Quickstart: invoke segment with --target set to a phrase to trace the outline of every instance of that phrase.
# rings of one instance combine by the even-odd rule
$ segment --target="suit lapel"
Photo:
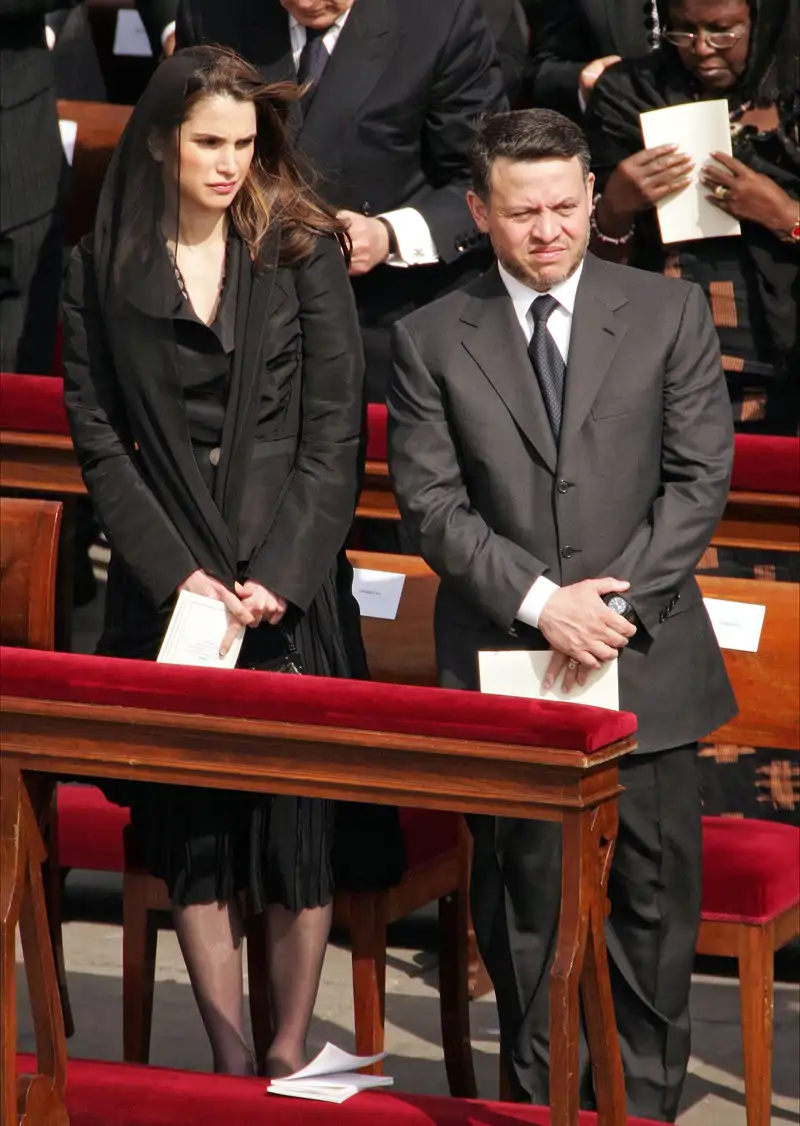
[[[614,284],[603,264],[591,255],[587,255],[578,287],[573,315],[565,387],[561,434],[561,445],[579,432],[607,375],[613,359],[629,326],[617,312],[627,303],[627,298]]]
[[[530,363],[524,337],[510,299],[495,265],[472,289],[472,295],[461,316],[463,327],[463,345],[500,397],[517,424],[537,450],[550,471],[555,473],[557,457],[556,445],[535,374]]]
[[[394,16],[389,0],[356,0],[350,11],[305,117],[301,132],[302,150],[328,170],[338,165],[339,138],[386,69],[395,47],[394,34]]]

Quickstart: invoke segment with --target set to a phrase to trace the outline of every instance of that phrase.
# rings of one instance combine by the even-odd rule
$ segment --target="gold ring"
[[[567,667],[570,671],[574,671],[578,668],[579,662],[573,658],[568,661]]]
[[[731,193],[730,189],[720,184],[715,186],[713,193],[717,199],[723,202],[727,200]]]

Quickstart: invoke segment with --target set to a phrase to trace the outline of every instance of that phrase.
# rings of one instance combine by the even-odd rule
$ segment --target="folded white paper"
[[[600,669],[591,671],[584,686],[575,685],[567,695],[562,690],[563,674],[549,691],[543,692],[542,683],[552,655],[552,651],[483,651],[479,652],[479,672],[481,693],[576,703],[619,711],[618,660],[613,660],[602,664]]]
[[[372,1065],[386,1058],[387,1052],[367,1057],[354,1056],[328,1042],[318,1055],[305,1067],[287,1077],[272,1080],[267,1088],[268,1093],[334,1103],[342,1103],[361,1091],[378,1087],[390,1086],[394,1083],[392,1077],[361,1074],[357,1069]]]
[[[406,575],[396,573],[377,571],[354,567],[353,594],[359,605],[362,616],[391,620],[396,620]]]
[[[182,590],[179,596],[157,659],[161,663],[230,669],[235,667],[241,647],[246,626],[242,626],[230,649],[224,658],[219,656],[219,650],[229,625],[234,620],[221,601]]]
[[[681,152],[692,158],[695,166],[691,173],[691,182],[686,188],[663,199],[656,205],[663,244],[683,241],[737,235],[741,233],[740,223],[704,198],[711,190],[700,181],[699,176],[703,165],[708,163],[711,153],[717,151],[732,155],[728,102],[724,99],[695,102],[649,111],[640,115],[643,137],[647,149],[667,144],[678,144]]]
[[[62,145],[67,162],[71,167],[73,163],[78,124],[75,120],[59,119],[59,126]]]
[[[134,9],[122,9],[118,10],[113,47],[113,54],[117,56],[152,57],[152,50],[146,30],[138,11]]]
[[[706,598],[704,602],[719,644],[721,648],[754,653],[758,651],[766,610],[766,606],[718,599]]]

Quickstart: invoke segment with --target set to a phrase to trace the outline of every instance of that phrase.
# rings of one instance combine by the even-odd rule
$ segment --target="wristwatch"
[[[629,602],[621,595],[612,593],[607,595],[602,596],[602,601],[613,611],[631,623],[635,624],[637,617],[635,610]]]

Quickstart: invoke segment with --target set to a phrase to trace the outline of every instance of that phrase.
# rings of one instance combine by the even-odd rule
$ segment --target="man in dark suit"
[[[551,110],[526,110],[487,119],[475,140],[471,205],[478,227],[489,233],[499,261],[484,276],[398,323],[395,332],[395,369],[389,392],[390,466],[401,511],[420,552],[442,579],[434,617],[441,684],[476,690],[479,650],[553,650],[546,682],[560,681],[567,690],[605,662],[618,659],[621,707],[638,715],[638,751],[621,765],[620,827],[609,887],[608,949],[631,1115],[673,1120],[689,1056],[688,996],[700,907],[701,836],[695,743],[735,713],[735,701],[693,571],[725,505],[733,452],[731,415],[714,328],[699,287],[599,261],[586,253],[592,192],[588,147],[578,126]],[[548,972],[558,923],[560,828],[552,823],[476,817],[472,902],[477,939],[497,992],[503,1052],[517,1100],[548,1102]]]
[[[659,43],[661,29],[656,0],[523,0],[531,34],[530,55],[523,82],[524,103],[532,106],[553,108],[580,122],[594,85],[605,68],[622,58],[645,55]]]
[[[56,110],[53,66],[45,38],[45,13],[63,5],[64,0],[5,0],[0,9],[0,370],[47,374],[51,371],[56,335],[61,267],[61,250],[58,217],[58,200],[64,160]]]
[[[389,368],[389,330],[396,318],[424,304],[481,270],[483,238],[475,227],[464,196],[469,183],[468,155],[472,120],[483,110],[504,108],[502,77],[491,36],[476,0],[266,0],[181,0],[177,25],[177,47],[206,42],[229,45],[257,65],[267,81],[302,79],[312,84],[296,114],[297,144],[322,173],[321,192],[349,223],[354,246],[351,274],[358,305],[367,362],[367,391],[371,400],[384,400]]]

